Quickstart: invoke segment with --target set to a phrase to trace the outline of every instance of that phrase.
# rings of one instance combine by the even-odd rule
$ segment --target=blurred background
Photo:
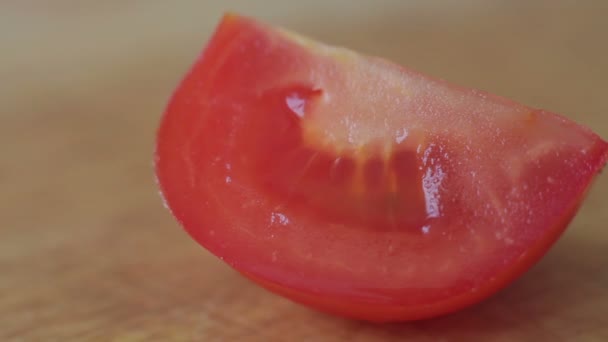
[[[299,31],[318,39],[386,58],[450,81],[496,93],[530,105],[565,114],[608,138],[608,1],[399,1],[327,0],[289,1],[185,0],[179,1],[3,0],[0,9],[0,340],[30,341],[155,341],[294,341],[451,340],[534,341],[538,339],[590,341],[608,341],[608,176],[601,177],[567,233],[539,265],[508,289],[480,305],[451,316],[419,323],[376,325],[349,321],[317,313],[269,294],[246,281],[194,243],[163,209],[153,180],[152,155],[156,125],[172,91],[204,45],[225,10],[233,10]]]

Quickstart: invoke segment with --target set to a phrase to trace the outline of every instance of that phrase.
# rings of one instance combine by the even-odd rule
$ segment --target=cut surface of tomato
[[[272,291],[321,310],[358,319],[381,321],[422,319],[455,311],[488,297],[522,274],[550,248],[571,221],[592,181],[607,161],[608,144],[588,129],[553,113],[528,107],[488,93],[456,86],[374,57],[364,56],[346,49],[328,46],[246,17],[225,15],[208,45],[175,92],[160,125],[156,149],[156,173],[161,191],[174,216],[196,241],[249,278]]]

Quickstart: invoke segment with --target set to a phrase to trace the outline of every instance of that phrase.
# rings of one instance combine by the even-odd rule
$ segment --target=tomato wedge
[[[449,313],[482,300],[507,285],[537,261],[559,237],[577,211],[593,179],[608,160],[608,144],[590,130],[553,113],[532,108],[481,91],[459,87],[376,58],[320,43],[239,15],[226,15],[203,53],[174,93],[159,128],[156,150],[156,172],[161,191],[173,215],[196,241],[241,273],[270,290],[317,309],[344,316],[373,321],[416,320]]]

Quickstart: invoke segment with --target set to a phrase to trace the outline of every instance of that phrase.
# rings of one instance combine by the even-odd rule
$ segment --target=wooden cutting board
[[[152,172],[153,134],[167,98],[207,39],[224,9],[231,9],[295,29],[320,39],[388,58],[451,81],[497,93],[531,105],[563,113],[608,138],[608,3],[603,1],[478,1],[468,2],[382,1],[180,1],[172,4],[168,1],[29,0],[0,2],[0,341],[507,341],[608,341],[608,175],[600,177],[570,229],[539,265],[505,291],[475,307],[450,316],[422,322],[381,325],[356,322],[317,313],[270,294],[249,283],[190,240],[160,204]]]

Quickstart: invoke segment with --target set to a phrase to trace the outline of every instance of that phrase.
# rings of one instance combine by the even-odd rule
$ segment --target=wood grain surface
[[[600,177],[574,222],[560,241],[540,263],[508,289],[481,304],[456,314],[423,322],[377,325],[346,320],[313,311],[272,295],[248,282],[193,242],[162,207],[152,174],[152,150],[156,126],[170,93],[203,46],[223,11],[230,9],[279,24],[323,40],[387,58],[450,81],[487,90],[535,106],[563,113],[608,138],[608,1],[445,1],[428,3],[424,1],[223,1],[195,0],[179,1],[7,0],[0,5],[0,341],[540,341],[608,341],[608,174]]]

